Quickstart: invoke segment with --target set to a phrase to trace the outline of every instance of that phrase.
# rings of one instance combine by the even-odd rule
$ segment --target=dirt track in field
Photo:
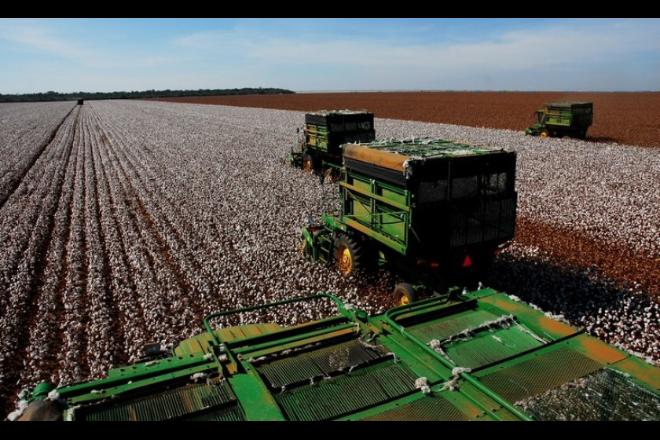
[[[533,112],[546,102],[563,101],[592,101],[594,105],[594,124],[589,128],[588,139],[600,142],[611,142],[660,148],[660,92],[608,93],[543,92],[365,92],[361,93],[323,93],[303,94],[162,98],[163,101],[269,108],[304,111],[341,108],[365,108],[373,112],[376,117],[505,129],[522,130],[533,123]]]

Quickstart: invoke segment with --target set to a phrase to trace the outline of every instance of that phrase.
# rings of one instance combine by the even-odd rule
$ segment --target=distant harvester
[[[593,104],[590,102],[563,102],[561,103],[549,103],[535,112],[537,122],[526,130],[527,135],[547,137],[547,136],[556,137],[570,136],[582,139],[586,137],[587,130],[592,123],[593,117]]]

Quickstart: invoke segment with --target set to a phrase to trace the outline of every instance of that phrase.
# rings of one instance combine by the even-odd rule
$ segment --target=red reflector
[[[467,256],[465,258],[462,265],[464,268],[468,268],[472,266],[472,261],[469,255],[465,255]]]

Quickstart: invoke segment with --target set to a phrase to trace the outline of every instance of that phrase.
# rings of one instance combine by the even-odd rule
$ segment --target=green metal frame
[[[660,369],[587,335],[583,331],[552,319],[523,303],[491,289],[482,289],[457,297],[436,297],[392,309],[382,314],[369,317],[364,311],[344,303],[334,295],[325,293],[210,314],[203,321],[209,347],[205,354],[174,357],[112,369],[106,378],[58,388],[57,392],[65,407],[63,414],[66,420],[74,420],[81,408],[88,412],[111,410],[118,405],[128,405],[135,417],[166,418],[166,408],[160,408],[159,392],[186,388],[192,374],[203,373],[218,376],[218,385],[205,385],[210,391],[215,386],[228,387],[235,399],[216,410],[231,406],[246,420],[286,420],[297,417],[296,413],[317,420],[325,417],[318,413],[324,394],[345,381],[366,384],[378,377],[383,368],[398,368],[424,380],[427,390],[403,383],[407,388],[390,397],[375,401],[360,394],[345,399],[343,408],[332,417],[341,420],[357,420],[393,414],[407,418],[416,416],[409,408],[441,403],[434,412],[425,414],[441,419],[457,417],[469,420],[532,420],[531,416],[492,381],[500,374],[527,374],[523,366],[541,362],[548,365],[543,378],[521,377],[521,381],[533,381],[533,396],[594,371],[615,370],[621,372],[639,387],[660,403]],[[315,300],[328,300],[337,307],[337,313],[327,318],[292,327],[281,327],[232,339],[219,335],[224,329],[214,329],[210,321],[240,313]],[[313,353],[329,353],[331,366],[333,357],[344,356],[344,343],[357,340],[366,347],[379,347],[386,356],[350,369],[335,371],[327,383],[296,383],[291,391],[272,388],[263,369],[274,362],[290,362],[279,374],[298,374]],[[583,360],[588,369],[581,369],[561,360],[566,353]],[[44,400],[52,386],[45,384],[34,389],[33,400]],[[193,406],[191,415],[216,411],[215,407]],[[496,339],[509,348],[503,353],[492,347]],[[477,364],[471,370],[457,369],[466,360]],[[283,398],[294,391],[298,397],[284,405]],[[533,346],[522,344],[524,340],[533,342]],[[478,348],[484,347],[486,356]]]
[[[587,113],[580,112],[584,107],[573,109],[573,106],[568,103],[562,106],[548,104],[536,112],[537,118],[537,122],[525,130],[525,134],[536,136],[545,131],[551,136],[554,132],[558,135],[579,135],[586,134],[587,130],[592,123],[592,110]]]
[[[288,158],[289,163],[293,166],[301,168],[303,164],[303,156],[308,153],[317,164],[318,169],[314,170],[319,173],[329,169],[336,171],[341,171],[341,165],[342,159],[341,146],[334,145],[330,145],[330,138],[333,132],[329,126],[306,123],[303,126],[301,151],[295,151],[292,149]],[[353,134],[360,133],[363,135],[369,132],[373,132],[373,128],[366,130],[356,126],[356,130],[349,132]],[[365,141],[374,140],[371,138],[361,140]]]

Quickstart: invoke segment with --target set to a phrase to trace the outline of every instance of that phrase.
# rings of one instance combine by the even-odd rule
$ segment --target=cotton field
[[[0,404],[8,410],[19,391],[44,379],[62,385],[103,375],[108,368],[137,359],[144,344],[155,342],[167,345],[202,331],[201,319],[210,312],[327,291],[374,313],[393,305],[389,295],[397,279],[386,271],[343,280],[333,269],[305,260],[298,250],[300,226],[337,207],[337,188],[288,165],[285,160],[305,113],[273,110],[139,101],[88,101],[82,107],[69,103],[0,104]],[[518,151],[519,216],[569,234],[571,230],[606,247],[625,249],[640,260],[654,262],[655,270],[640,270],[621,278],[596,255],[584,264],[563,264],[561,256],[574,251],[553,241],[516,241],[499,255],[490,278],[483,283],[511,293],[602,338],[656,362],[660,359],[660,308],[657,301],[660,260],[660,153],[658,149],[528,137],[513,131],[380,119],[375,124],[377,138],[431,136]],[[329,310],[297,305],[281,309],[280,322],[295,323],[318,317]]]

